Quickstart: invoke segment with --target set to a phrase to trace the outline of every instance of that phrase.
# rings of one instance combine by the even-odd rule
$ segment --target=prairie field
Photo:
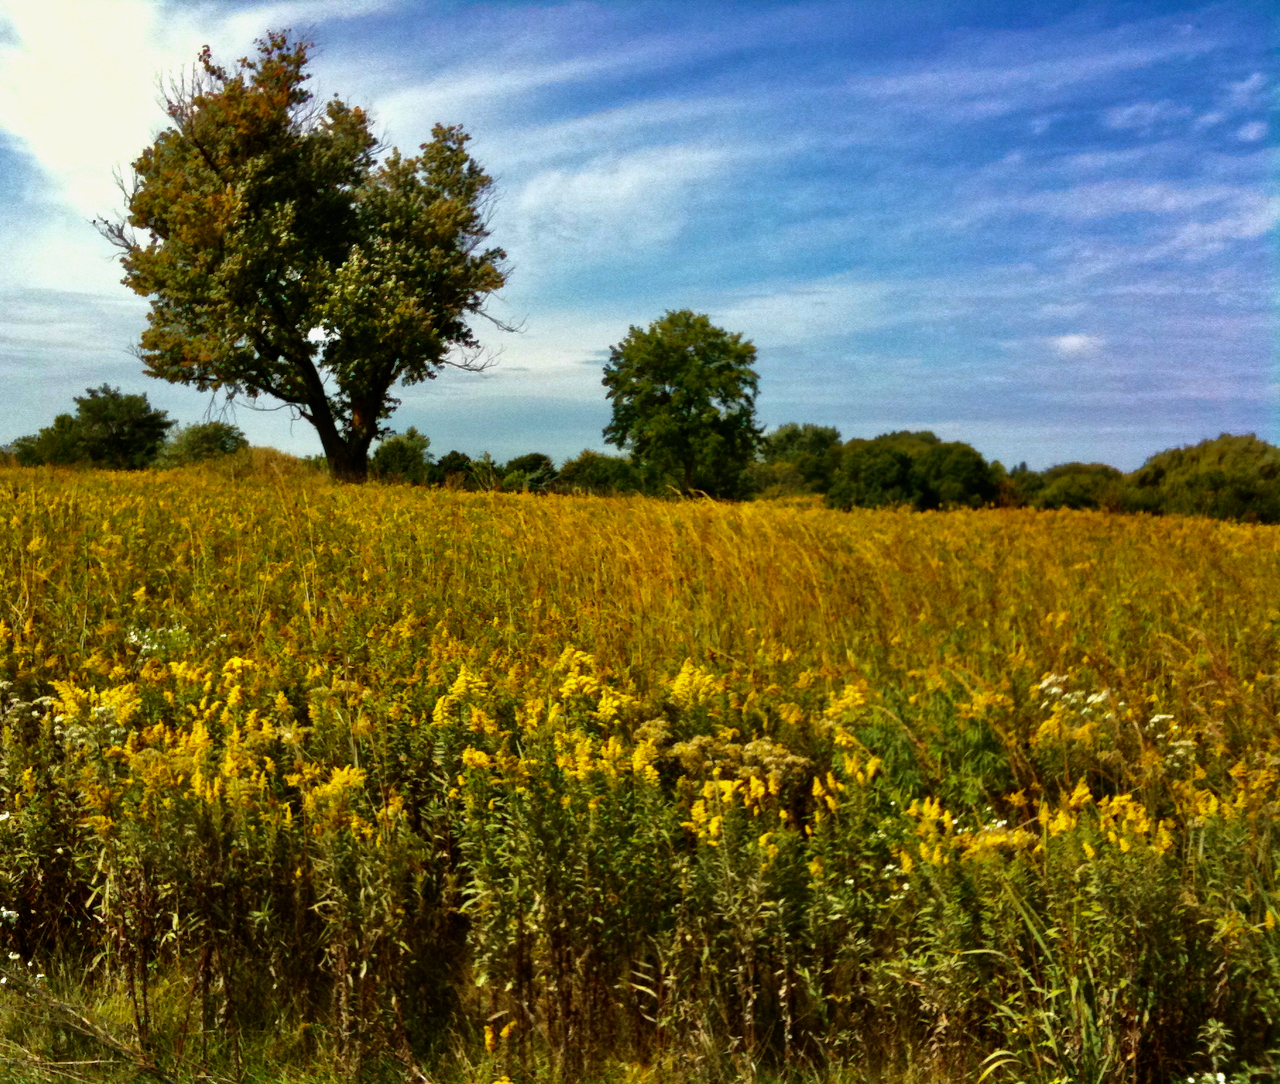
[[[0,1075],[16,1080],[547,1082],[551,1081],[1130,1082],[1273,1079],[1280,1070],[1280,913],[1275,874],[1280,674],[1279,529],[1187,518],[1028,511],[831,512],[808,505],[490,494],[332,483],[317,475],[273,469],[246,476],[210,468],[139,474],[0,469]]]

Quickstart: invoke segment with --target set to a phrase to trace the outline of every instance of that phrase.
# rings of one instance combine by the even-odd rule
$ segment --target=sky
[[[1280,442],[1276,360],[1277,14],[1267,1],[1199,5],[985,0],[490,2],[455,0],[0,0],[0,444],[49,424],[83,389],[105,383],[142,393],[184,424],[225,416],[258,442],[303,455],[320,451],[311,428],[284,409],[256,411],[144,376],[135,353],[147,303],[122,286],[115,254],[91,220],[121,213],[117,178],[164,126],[159,80],[182,75],[205,43],[229,66],[269,30],[287,28],[315,42],[312,90],[370,109],[382,142],[412,151],[438,122],[464,125],[475,157],[496,178],[490,240],[509,252],[510,279],[488,310],[517,332],[475,323],[493,365],[483,375],[456,370],[404,391],[391,426],[425,431],[435,452],[548,453],[559,461],[602,442],[610,410],[599,379],[611,345],[673,309],[692,308],[756,344],[760,422],[833,425],[847,438],[924,428],[1014,466],[1097,460],[1132,470],[1152,453],[1232,431]]]

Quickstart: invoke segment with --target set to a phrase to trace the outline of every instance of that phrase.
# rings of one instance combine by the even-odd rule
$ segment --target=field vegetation
[[[829,511],[800,500],[736,504],[335,484],[285,458],[242,452],[209,466],[137,473],[0,468],[0,577],[0,1069],[9,1080],[729,1081],[733,1080],[1125,1082],[1274,1079],[1280,1015],[1275,857],[1280,538],[1274,528],[1193,518],[1034,510]]]

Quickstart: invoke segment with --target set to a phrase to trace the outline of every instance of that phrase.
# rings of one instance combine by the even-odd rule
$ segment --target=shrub
[[[959,442],[942,442],[933,432],[897,432],[881,435],[872,440],[849,441],[840,454],[827,497],[828,505],[835,508],[878,507],[910,504],[920,510],[950,507],[979,507],[996,501],[1000,493],[999,477],[1003,469],[988,463],[972,446]]]
[[[176,429],[169,437],[158,453],[154,465],[163,468],[183,466],[232,454],[248,446],[249,442],[242,431],[237,427],[221,421],[212,421]]]
[[[422,485],[432,480],[431,457],[429,453],[430,439],[411,426],[402,434],[391,433],[380,443],[370,459],[370,476],[381,480],[403,482]]]
[[[543,453],[530,453],[510,459],[503,468],[502,487],[507,490],[517,491],[524,490],[544,490],[556,480],[558,476],[553,460]]]
[[[779,496],[788,493],[825,493],[830,489],[840,457],[840,435],[838,429],[808,424],[788,423],[768,434],[763,440],[760,452],[761,460],[752,471],[753,482],[758,491],[770,491],[770,495]]]
[[[1041,483],[1031,501],[1036,507],[1048,509],[1064,508],[1077,509],[1113,509],[1119,507],[1122,497],[1123,474],[1118,469],[1104,464],[1074,462],[1051,467],[1040,475]]]
[[[628,457],[608,455],[585,449],[575,458],[565,463],[560,469],[555,488],[561,492],[571,493],[576,492],[601,494],[635,492],[642,491],[644,487],[641,473]]]

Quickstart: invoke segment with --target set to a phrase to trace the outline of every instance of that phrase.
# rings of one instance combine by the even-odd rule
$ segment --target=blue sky
[[[228,63],[268,29],[290,27],[317,42],[314,89],[370,108],[386,143],[413,149],[438,121],[466,126],[475,155],[498,180],[491,239],[509,251],[513,273],[491,312],[525,329],[510,335],[481,324],[481,336],[498,363],[483,376],[454,371],[406,392],[392,425],[425,430],[436,450],[491,451],[499,460],[535,449],[562,459],[601,442],[609,411],[599,379],[610,344],[673,308],[695,308],[758,346],[761,418],[769,427],[792,420],[834,425],[847,437],[926,427],[1010,464],[1102,460],[1130,470],[1155,451],[1234,431],[1278,441],[1275,292],[1277,19],[1266,2],[1212,5],[916,2],[556,3],[313,0],[163,3],[156,0],[0,0],[0,373],[6,392],[0,443],[45,425],[87,386],[108,382],[147,395],[185,423],[207,416],[209,397],[144,377],[132,353],[146,305],[118,284],[119,269],[89,221],[120,206],[111,172],[126,168],[165,120],[155,103],[157,75],[181,73],[206,41]],[[306,422],[240,408],[233,418],[255,441],[302,453],[319,450]]]

